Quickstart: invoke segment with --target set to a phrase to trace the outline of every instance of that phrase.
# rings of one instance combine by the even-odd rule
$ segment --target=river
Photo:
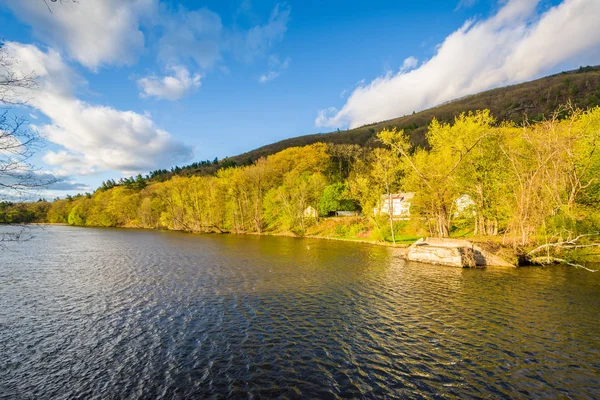
[[[22,243],[8,243],[0,251],[0,398],[380,398],[597,398],[600,394],[600,275],[570,267],[468,270],[404,262],[393,248],[346,242],[266,236],[196,235],[168,232],[52,226],[32,229],[33,239]]]

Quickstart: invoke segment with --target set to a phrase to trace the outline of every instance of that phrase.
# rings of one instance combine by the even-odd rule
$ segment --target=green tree
[[[375,184],[373,188],[380,188],[377,192],[380,196],[385,196],[388,207],[388,220],[391,233],[392,241],[395,245],[396,242],[394,228],[394,212],[392,196],[398,187],[399,175],[401,170],[401,166],[396,157],[390,150],[377,148],[373,152],[371,166],[371,175]],[[377,207],[378,212],[381,212],[382,202],[383,198],[381,198]]]
[[[417,148],[411,154],[411,145],[408,137],[403,131],[389,130],[382,131],[378,136],[381,141],[390,147],[403,162],[406,176],[405,183],[407,189],[418,193],[416,200],[420,205],[422,210],[427,210],[433,222],[432,229],[438,236],[443,237],[449,236],[453,204],[460,194],[458,190],[457,177],[459,170],[469,158],[470,154],[491,131],[494,120],[489,111],[485,110],[474,113],[462,114],[456,118],[453,125],[441,123],[434,119],[430,125],[426,136],[430,149]]]
[[[337,182],[330,185],[326,186],[320,199],[319,200],[319,210],[321,215],[327,215],[332,212],[342,209],[343,194],[345,190],[345,186],[342,182]]]

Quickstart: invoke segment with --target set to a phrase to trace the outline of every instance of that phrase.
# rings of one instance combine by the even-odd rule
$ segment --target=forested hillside
[[[520,124],[525,118],[536,121],[551,115],[559,106],[571,102],[573,106],[583,109],[600,105],[600,66],[594,67],[583,67],[577,70],[563,73],[516,85],[495,89],[452,101],[434,108],[409,115],[353,129],[328,133],[307,135],[283,140],[221,161],[217,164],[194,165],[177,170],[176,174],[200,173],[198,174],[213,173],[218,167],[236,165],[246,165],[258,159],[285,149],[289,147],[302,146],[315,143],[355,144],[368,147],[375,147],[380,145],[376,138],[377,133],[384,129],[402,129],[410,135],[411,142],[417,145],[424,145],[428,125],[434,117],[442,122],[452,122],[454,118],[464,112],[488,109],[500,121],[512,121]]]

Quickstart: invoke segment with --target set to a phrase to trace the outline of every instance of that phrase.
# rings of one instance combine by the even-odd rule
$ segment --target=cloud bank
[[[111,0],[91,1],[87,0],[75,2],[67,1],[54,3],[47,1],[52,10],[51,13],[41,0],[21,0],[17,1],[5,1],[6,5],[21,19],[32,26],[34,35],[43,42],[64,51],[73,59],[93,70],[104,64],[128,65],[133,63],[144,46],[144,36],[139,26],[140,20],[151,13],[155,6],[155,0]]]
[[[91,189],[88,185],[75,181],[73,177],[65,176],[58,177],[50,171],[38,170],[31,171],[30,167],[24,164],[14,166],[8,171],[3,171],[0,174],[2,184],[0,186],[0,197],[5,200],[10,201],[19,201],[34,200],[40,197],[50,196],[55,197],[64,195],[69,192],[75,192],[90,191]]]
[[[459,29],[450,35],[439,45],[436,55],[416,68],[416,59],[409,57],[397,73],[389,73],[353,90],[343,107],[339,110],[333,107],[319,111],[315,123],[318,127],[355,127],[374,122],[382,121],[428,108],[450,100],[492,88],[521,82],[538,77],[559,66],[568,65],[573,68],[582,65],[599,63],[600,55],[600,30],[596,29],[600,10],[600,0],[566,0],[540,14],[536,13],[539,0],[510,0],[493,16],[483,21],[469,20]]]
[[[119,171],[126,174],[145,171],[186,161],[192,157],[192,149],[173,139],[169,133],[155,126],[150,116],[130,111],[120,111],[108,106],[94,105],[76,98],[74,94],[75,73],[65,64],[57,51],[49,49],[46,53],[35,46],[11,42],[6,42],[6,49],[18,62],[19,74],[33,71],[37,74],[39,87],[33,92],[22,92],[21,96],[30,100],[29,104],[44,114],[51,120],[50,124],[34,127],[50,141],[62,147],[60,151],[47,151],[42,160],[56,168],[53,172],[59,175],[86,175],[108,170]]]
[[[156,58],[157,73],[141,78],[138,82],[141,97],[152,97],[170,100],[177,100],[200,86],[200,78],[216,65],[224,62],[227,55],[243,62],[250,62],[259,57],[265,57],[271,47],[282,40],[289,22],[290,8],[284,3],[276,4],[272,10],[267,21],[242,28],[235,26],[224,26],[220,15],[205,7],[189,10],[182,6],[171,9],[168,2],[157,0],[91,0],[47,2],[52,12],[39,0],[3,1],[12,10],[15,16],[31,26],[34,37],[95,72],[101,66],[116,65],[134,65],[142,51],[151,51]],[[274,71],[269,75],[272,80],[278,72]],[[183,77],[186,72],[191,76]]]

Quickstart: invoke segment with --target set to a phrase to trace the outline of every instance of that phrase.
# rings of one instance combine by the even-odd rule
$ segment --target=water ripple
[[[271,237],[199,236],[158,232],[51,227],[41,231],[29,242],[7,249],[0,261],[0,398],[117,398],[448,398],[596,398],[600,396],[600,321],[600,276],[568,268],[503,270],[465,270],[404,263],[393,249],[349,243]]]

